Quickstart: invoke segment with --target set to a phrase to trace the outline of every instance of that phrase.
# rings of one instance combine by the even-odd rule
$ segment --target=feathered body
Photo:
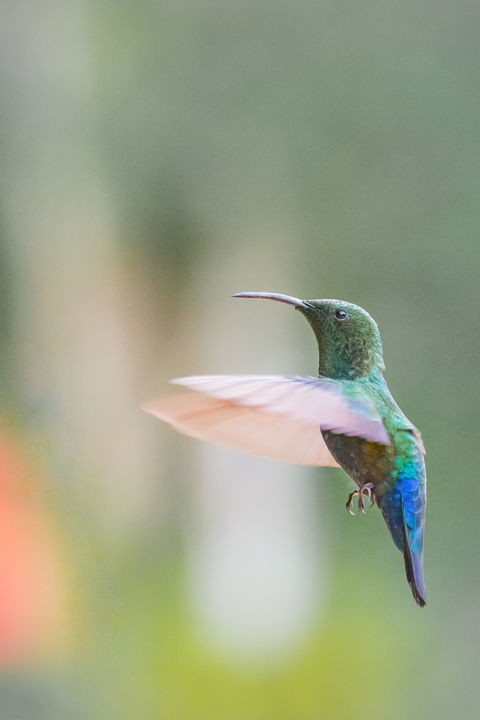
[[[174,381],[189,388],[194,392],[160,399],[145,408],[183,433],[209,441],[232,445],[256,454],[297,463],[342,467],[358,487],[360,508],[364,491],[379,506],[397,548],[403,552],[407,579],[414,598],[420,606],[426,605],[423,572],[423,534],[426,499],[426,479],[423,444],[420,433],[401,411],[392,396],[383,375],[384,366],[381,340],[377,325],[368,313],[359,306],[339,300],[302,300],[283,295],[267,293],[240,293],[238,297],[258,297],[275,300],[292,305],[303,314],[313,329],[319,348],[319,377],[247,376],[198,376]]]
[[[426,498],[426,478],[423,445],[420,434],[395,403],[382,376],[378,375],[373,377],[356,381],[363,383],[365,391],[373,400],[391,441],[388,445],[372,442],[359,437],[336,434],[327,430],[322,432],[326,445],[338,463],[360,488],[368,483],[373,483],[375,498],[397,547],[404,555],[406,575],[416,602],[423,607],[425,603],[425,591],[423,575],[423,533]]]
[[[426,500],[426,477],[423,442],[420,433],[402,412],[392,396],[383,375],[384,365],[381,339],[376,323],[363,308],[337,300],[324,301],[306,301],[307,308],[302,310],[315,333],[319,348],[319,375],[335,379],[342,383],[345,396],[361,394],[370,399],[388,434],[390,444],[373,443],[363,438],[322,430],[322,435],[328,448],[337,462],[360,488],[369,483],[373,483],[373,493],[397,548],[403,552],[407,579],[416,602],[421,606],[425,606],[425,592],[423,572],[423,535]],[[332,309],[345,311],[348,315],[344,320],[338,321]]]

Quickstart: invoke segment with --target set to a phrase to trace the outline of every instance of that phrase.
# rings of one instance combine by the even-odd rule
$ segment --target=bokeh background
[[[478,717],[480,712],[480,577],[478,515],[480,184],[479,4],[465,0],[356,1],[148,0],[4,0],[0,8],[0,389],[0,715],[3,719],[319,720]],[[285,306],[230,300],[231,293],[256,288],[307,297],[339,297],[364,305],[381,325],[389,385],[402,407],[423,432],[428,453],[429,495],[425,559],[429,605],[422,611],[414,604],[404,578],[403,563],[376,509],[353,520],[343,510],[350,482],[339,470],[300,468],[251,457],[182,437],[140,410],[141,403],[166,392],[169,377],[206,372],[315,373],[316,345],[307,323]]]

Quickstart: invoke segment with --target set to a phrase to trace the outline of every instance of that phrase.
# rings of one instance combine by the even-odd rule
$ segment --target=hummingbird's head
[[[382,344],[377,324],[369,314],[360,306],[344,301],[332,299],[321,299],[303,300],[282,294],[252,292],[234,294],[234,297],[261,298],[275,300],[292,305],[304,315],[314,331],[319,346],[319,375],[340,379],[353,379],[369,375],[376,368],[383,369]]]

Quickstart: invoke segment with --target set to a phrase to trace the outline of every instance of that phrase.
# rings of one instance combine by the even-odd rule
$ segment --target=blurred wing
[[[162,398],[144,407],[146,411],[168,422],[177,430],[187,435],[211,442],[228,445],[256,455],[298,464],[311,465],[338,466],[323,439],[318,425],[306,424],[283,415],[254,407],[244,406],[227,401],[209,397],[201,393],[191,392]]]
[[[254,454],[299,464],[337,466],[322,437],[320,429],[363,437],[369,440],[388,444],[389,440],[384,427],[367,398],[351,400],[343,394],[341,383],[323,378],[305,378],[295,377],[238,375],[234,376],[202,376],[183,378],[171,381],[197,391],[159,399],[143,409],[168,422],[182,433],[208,441],[230,445]]]

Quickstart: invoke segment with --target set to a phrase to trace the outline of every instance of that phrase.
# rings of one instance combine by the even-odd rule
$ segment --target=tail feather
[[[411,589],[413,597],[420,607],[426,606],[423,564],[423,553],[412,552],[406,530],[404,525],[403,530],[403,547],[406,576],[407,581]]]

